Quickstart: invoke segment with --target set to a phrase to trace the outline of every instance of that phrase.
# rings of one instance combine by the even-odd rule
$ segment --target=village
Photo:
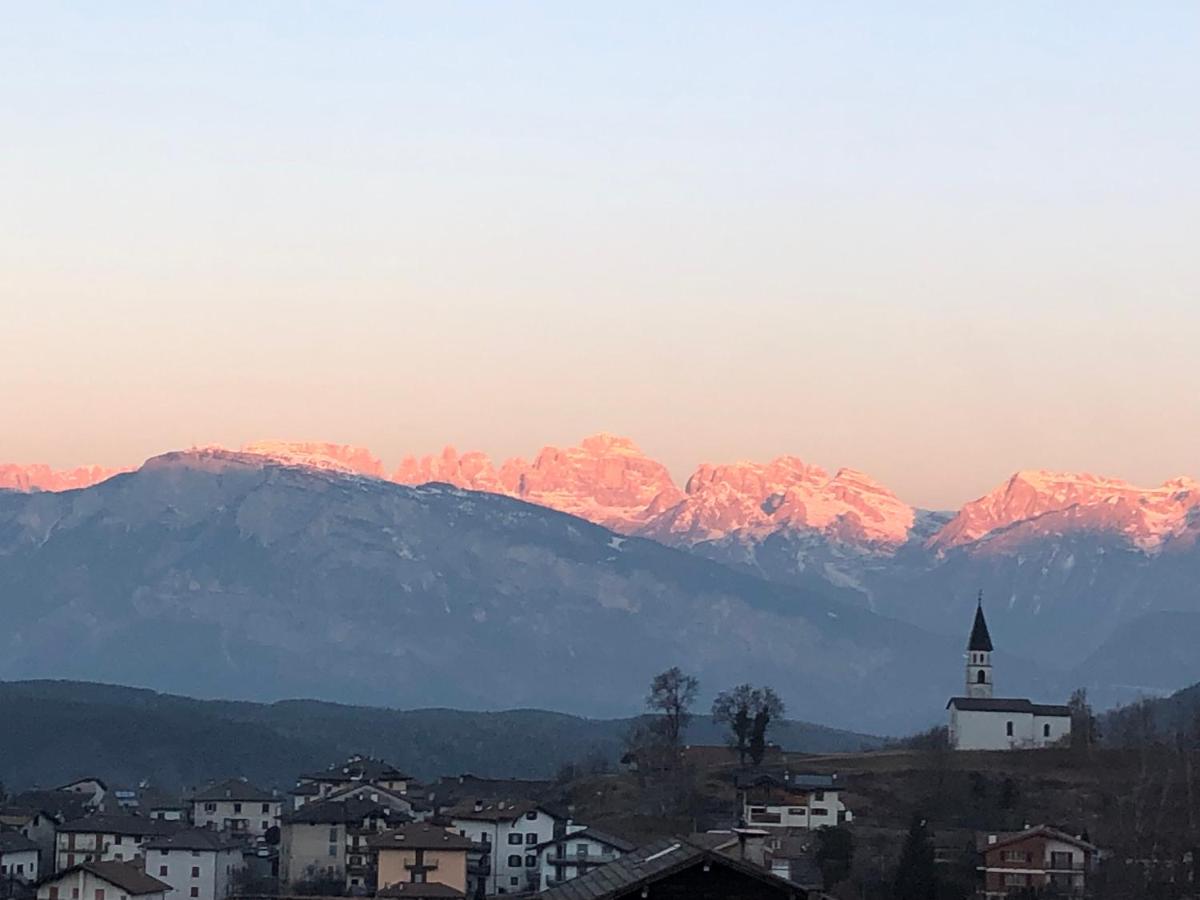
[[[0,798],[0,898],[7,900],[212,900],[276,897],[474,898],[543,897],[552,900],[602,900],[625,897],[968,898],[1123,896],[1130,874],[1172,889],[1163,897],[1190,897],[1194,803],[1171,783],[1172,761],[1096,747],[1073,709],[993,696],[992,646],[981,604],[968,637],[964,695],[948,700],[946,727],[879,751],[818,756],[785,752],[765,739],[776,702],[771,691],[744,686],[720,697],[714,707],[730,724],[729,745],[697,746],[683,742],[695,681],[675,668],[659,675],[650,689],[654,715],[617,766],[570,764],[555,779],[525,780],[457,774],[420,782],[387,761],[362,754],[287,777],[290,787],[258,786],[236,773],[178,796],[149,785],[117,786],[96,775]],[[1190,829],[1180,828],[1168,795],[1183,805]],[[1152,823],[1128,802],[1159,805]]]

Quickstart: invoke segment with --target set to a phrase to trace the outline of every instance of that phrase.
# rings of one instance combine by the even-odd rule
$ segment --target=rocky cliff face
[[[91,465],[62,470],[56,470],[44,464],[35,464],[25,465],[0,463],[0,490],[28,491],[64,491],[88,487],[107,479],[124,470]]]

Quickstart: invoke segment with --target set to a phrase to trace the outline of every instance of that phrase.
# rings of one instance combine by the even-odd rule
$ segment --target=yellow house
[[[412,823],[371,836],[368,847],[377,855],[377,884],[380,896],[396,887],[395,896],[416,896],[419,891],[404,888],[409,885],[439,884],[465,895],[467,887],[467,857],[474,844],[469,839],[440,827],[424,823]]]

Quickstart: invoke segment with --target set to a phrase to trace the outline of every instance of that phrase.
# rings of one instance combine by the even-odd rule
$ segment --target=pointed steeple
[[[980,591],[973,625],[968,644],[968,651],[977,651],[992,652],[993,646],[982,609],[982,591]]]

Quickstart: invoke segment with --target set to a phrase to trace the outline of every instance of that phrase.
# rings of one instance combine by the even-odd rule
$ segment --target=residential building
[[[754,898],[758,900],[804,900],[816,894],[776,876],[761,866],[715,851],[699,847],[681,839],[668,839],[658,841],[572,880],[538,894],[539,900],[631,900],[648,897],[658,900],[730,900],[734,898]]]
[[[310,802],[282,818],[280,850],[280,879],[289,885],[310,881],[335,880],[343,883],[348,890],[368,889],[376,883],[374,863],[368,842],[368,837],[407,821],[407,816],[382,805],[358,798],[351,798],[343,801],[325,800]]]
[[[810,891],[819,891],[823,889],[824,879],[816,860],[816,848],[810,836],[785,836],[778,840],[767,852],[766,864],[772,873]]]
[[[128,862],[142,858],[144,845],[148,839],[177,830],[179,825],[134,815],[100,813],[64,823],[57,827],[55,863],[55,871],[63,871],[81,863],[108,861]]]
[[[1024,895],[1049,889],[1069,896],[1083,896],[1089,876],[1094,872],[1098,861],[1097,848],[1088,841],[1045,825],[1041,825],[1014,833],[995,833],[980,837],[976,847],[983,856],[983,887],[978,896],[984,900],[1003,900],[1011,895]]]
[[[827,826],[835,826],[852,821],[854,815],[846,807],[841,798],[841,787],[835,775],[794,774],[785,772],[781,775],[762,774],[739,778],[738,785],[741,791],[743,823],[750,827],[774,829],[816,829]]]
[[[34,843],[38,851],[38,870],[43,875],[54,870],[56,829],[60,821],[52,814],[37,808],[10,806],[1,806],[0,811],[0,831],[15,831]]]
[[[146,871],[170,886],[174,890],[171,900],[222,900],[232,893],[236,873],[243,868],[243,844],[228,833],[208,829],[192,828],[149,839],[144,846]]]
[[[376,883],[380,890],[411,884],[436,883],[452,888],[462,896],[466,894],[468,886],[468,856],[475,846],[473,841],[445,828],[425,823],[411,823],[368,837],[368,845],[376,858]],[[412,891],[404,895],[402,887],[397,896],[413,896]]]
[[[564,833],[569,820],[565,815],[560,815],[535,802],[520,800],[488,802],[470,800],[444,810],[440,813],[461,835],[484,845],[486,862],[478,874],[485,894],[517,893],[541,889],[541,865],[538,854],[538,846]],[[474,893],[476,885],[472,884],[469,893]]]
[[[994,682],[991,658],[993,646],[982,608],[981,594],[968,642],[966,658],[966,695],[949,699],[947,706],[949,712],[948,733],[951,746],[958,750],[1003,750],[1046,747],[1066,741],[1071,733],[1070,708],[1060,705],[1035,704],[1024,698],[994,698]]]
[[[38,881],[39,876],[39,848],[37,843],[16,830],[0,830],[0,881],[12,881],[28,884]]]
[[[107,785],[103,780],[93,777],[84,777],[60,786],[54,790],[81,795],[90,809],[97,810],[105,808],[105,801],[109,792]]]
[[[563,834],[541,844],[536,848],[539,862],[540,881],[536,889],[550,887],[575,878],[598,866],[610,863],[621,856],[636,849],[634,845],[618,837],[581,825],[567,825]]]
[[[198,827],[209,828],[248,836],[256,839],[264,837],[269,830],[279,824],[283,802],[277,795],[256,786],[244,779],[234,778],[211,785],[192,796],[192,822]]]
[[[37,900],[133,900],[165,900],[169,885],[147,874],[134,863],[115,861],[100,861],[77,864],[39,883],[37,890]]]
[[[298,787],[308,784],[317,785],[316,799],[324,799],[337,791],[354,784],[371,784],[401,795],[406,794],[412,778],[387,762],[364,755],[354,755],[341,764],[332,765],[325,771],[305,774],[299,777]]]

